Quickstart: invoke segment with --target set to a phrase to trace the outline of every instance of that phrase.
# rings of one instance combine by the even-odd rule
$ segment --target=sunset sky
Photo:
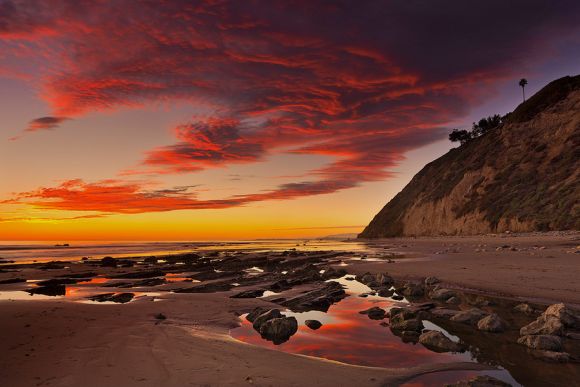
[[[423,165],[446,152],[452,145],[445,139],[452,127],[467,127],[482,116],[512,111],[522,99],[518,79],[528,78],[527,96],[557,77],[580,74],[580,1],[541,1],[162,1],[0,0],[0,240],[192,240],[314,236],[359,232],[375,214]]]

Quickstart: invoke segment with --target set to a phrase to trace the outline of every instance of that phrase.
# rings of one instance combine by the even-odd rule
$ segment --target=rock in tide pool
[[[265,290],[263,289],[255,289],[251,290],[248,290],[240,292],[229,297],[232,298],[252,298],[261,297],[263,294]]]
[[[422,321],[418,319],[411,319],[405,320],[397,316],[390,319],[390,326],[392,330],[397,331],[412,331],[421,332],[424,328]]]
[[[259,331],[262,336],[266,339],[271,341],[275,344],[280,344],[287,341],[289,338],[297,332],[298,326],[297,321],[295,317],[281,317],[267,320],[260,326]]]
[[[322,325],[322,324],[320,321],[316,320],[305,320],[305,325],[310,328],[310,329],[315,330],[319,329]]]
[[[523,303],[516,305],[514,308],[514,310],[530,315],[531,315],[535,314],[536,310],[528,304],[524,303]]]
[[[431,276],[429,277],[428,277],[424,280],[424,284],[428,286],[432,286],[437,284],[441,281],[435,277]]]
[[[480,319],[477,324],[478,329],[482,331],[497,333],[504,331],[506,327],[506,323],[496,314],[494,313]]]
[[[253,323],[257,317],[269,310],[269,308],[261,307],[257,307],[249,313],[247,314],[246,319],[251,322]]]
[[[105,293],[89,297],[87,298],[93,301],[103,302],[126,303],[130,301],[134,298],[134,293]]]
[[[519,329],[522,336],[529,335],[556,335],[561,336],[565,335],[567,329],[575,329],[580,327],[580,318],[577,312],[568,307],[564,303],[550,305],[535,321]]]
[[[256,317],[253,322],[253,328],[258,331],[260,330],[261,325],[265,323],[267,321],[275,318],[279,318],[283,317],[283,316],[278,309],[270,309]]]
[[[528,335],[519,338],[518,343],[526,346],[532,349],[552,351],[558,352],[562,351],[562,343],[561,339],[557,336],[553,335]]]
[[[543,315],[537,319],[529,324],[525,326],[520,329],[520,335],[524,336],[529,335],[562,335],[565,329],[563,325],[560,320],[554,317],[549,317],[547,318]]]
[[[452,321],[471,325],[475,325],[481,319],[487,315],[487,313],[477,308],[473,308],[468,310],[459,312],[450,319]]]
[[[580,316],[578,312],[574,311],[563,303],[550,305],[542,315],[546,318],[554,318],[558,319],[561,323],[567,327],[574,328],[580,328]]]
[[[117,260],[109,256],[102,258],[101,261],[101,266],[104,267],[112,267],[116,268],[117,266]]]
[[[549,362],[561,363],[565,363],[570,361],[570,354],[563,352],[549,351],[541,350],[535,350],[531,352],[532,356],[538,359]]]
[[[368,315],[369,319],[378,320],[384,319],[386,316],[386,311],[383,309],[379,307],[373,307],[371,308],[360,312],[358,313]]]
[[[415,298],[422,297],[424,294],[424,290],[422,286],[421,285],[409,282],[404,285],[402,292],[403,295],[408,297],[411,298]]]
[[[452,297],[456,297],[457,293],[455,291],[448,289],[436,289],[429,294],[430,298],[435,299],[433,300],[445,301]]]
[[[431,331],[427,331],[421,334],[419,338],[419,343],[423,344],[427,348],[435,352],[460,352],[464,349],[462,345],[454,342],[447,337],[442,333],[438,331],[432,330]]]
[[[294,311],[299,312],[314,310],[326,312],[333,303],[337,302],[347,296],[341,284],[340,283],[333,281],[322,283],[317,288],[301,294],[289,299],[280,301],[279,304],[289,308]]]
[[[446,384],[445,387],[511,387],[512,385],[495,378],[485,375],[481,375],[483,376],[478,376],[468,380],[462,381],[452,384]]]
[[[32,295],[37,294],[45,295],[50,296],[64,296],[66,293],[66,289],[65,285],[59,284],[51,284],[53,285],[41,286],[25,290]]]

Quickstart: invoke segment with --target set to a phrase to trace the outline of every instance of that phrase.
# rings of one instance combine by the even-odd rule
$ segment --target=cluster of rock
[[[277,345],[288,341],[290,337],[296,333],[298,328],[298,324],[295,317],[287,317],[281,313],[279,309],[270,309],[258,307],[247,315],[246,319],[251,322],[253,327],[263,338],[272,342]]]
[[[445,387],[511,387],[511,384],[502,381],[493,377],[485,375],[481,375],[475,377],[468,380],[460,381],[456,383],[452,384],[446,384]]]
[[[520,337],[517,342],[533,350],[531,354],[544,360],[559,362],[566,362],[570,360],[570,355],[564,351],[562,337],[566,337],[578,339],[580,335],[573,331],[580,329],[580,316],[575,312],[564,304],[561,303],[550,306],[534,321],[520,329]]]

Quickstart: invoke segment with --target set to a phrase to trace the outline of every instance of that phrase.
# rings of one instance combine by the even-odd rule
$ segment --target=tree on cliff
[[[522,92],[523,100],[525,103],[525,87],[528,83],[528,82],[525,78],[521,78],[519,82],[519,86],[522,87]]]
[[[491,130],[499,126],[502,122],[502,118],[498,113],[492,116],[481,118],[477,123],[473,122],[471,130],[459,129],[454,129],[449,135],[449,140],[452,142],[458,142],[462,145],[472,140],[485,134]]]

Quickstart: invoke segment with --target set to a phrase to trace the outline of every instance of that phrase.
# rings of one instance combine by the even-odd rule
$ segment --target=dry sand
[[[434,276],[445,282],[458,287],[544,303],[566,302],[580,307],[580,234],[575,232],[528,235],[498,235],[467,237],[413,238],[395,238],[382,241],[393,246],[398,251],[408,255],[410,259],[400,259],[394,263],[374,262],[362,263],[351,268],[352,273],[371,272],[388,272],[396,278],[415,278]]]

